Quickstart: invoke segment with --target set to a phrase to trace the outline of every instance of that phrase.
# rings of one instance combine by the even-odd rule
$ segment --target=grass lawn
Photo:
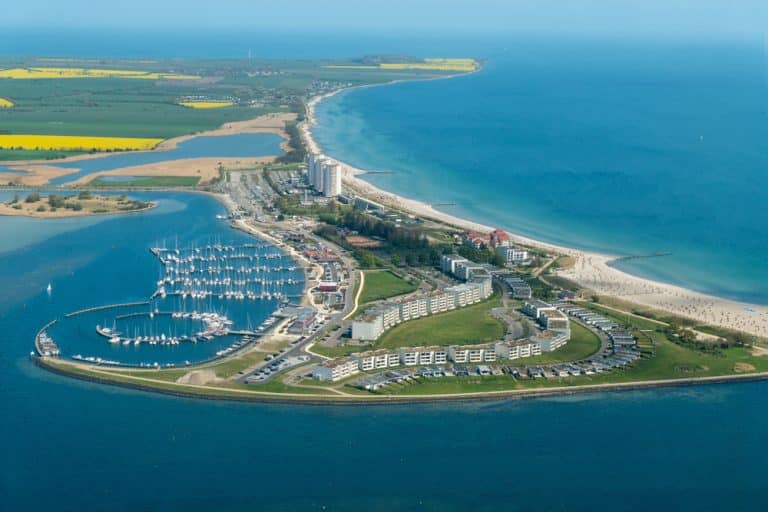
[[[506,329],[503,323],[490,315],[490,310],[501,305],[501,299],[497,292],[492,297],[485,301],[463,308],[452,311],[405,322],[384,333],[375,345],[375,348],[392,348],[412,346],[451,345],[464,345],[481,343],[499,339],[505,335]]]
[[[196,186],[201,177],[193,176],[160,176],[158,177],[138,177],[134,179],[123,181],[108,181],[98,178],[89,182],[87,186],[91,187],[108,188],[131,188],[135,187],[139,188],[158,187],[192,187]]]
[[[571,338],[565,346],[555,351],[532,357],[520,360],[521,364],[531,365],[542,364],[551,364],[563,362],[577,361],[588,357],[598,351],[600,347],[600,339],[596,334],[585,327],[572,321],[571,324]],[[512,364],[516,363],[518,361],[513,361]]]
[[[67,151],[28,150],[22,150],[0,149],[0,161],[27,160],[35,160],[39,159],[44,160],[49,160],[58,159],[83,154],[83,152]]]
[[[365,271],[365,284],[360,299],[361,304],[392,297],[416,291],[417,285],[409,282],[389,271]]]

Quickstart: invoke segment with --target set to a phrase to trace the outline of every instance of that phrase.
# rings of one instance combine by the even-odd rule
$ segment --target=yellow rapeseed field
[[[460,71],[469,72],[478,69],[478,63],[472,59],[424,59],[424,62],[406,63],[384,63],[379,66],[383,69],[406,69],[429,70],[452,71]]]
[[[23,134],[22,134],[0,134],[0,149],[51,150],[80,151],[116,151],[147,150],[153,148],[164,139],[148,138],[111,137]]]
[[[186,101],[180,102],[178,104],[185,107],[196,109],[207,109],[229,107],[234,105],[234,102],[228,101]]]
[[[168,73],[149,72],[137,70],[124,70],[66,67],[34,67],[30,68],[20,68],[0,69],[0,78],[21,79],[57,79],[80,78],[114,78],[145,79],[156,80],[160,79],[179,80],[196,80],[201,78],[199,76]]]
[[[415,70],[438,71],[450,71],[469,72],[477,70],[479,66],[478,62],[473,59],[425,59],[419,62],[399,63],[382,63],[378,65],[332,65],[324,66],[325,68],[342,69],[371,69],[394,70]]]
[[[14,104],[12,101],[5,98],[0,97],[0,108],[10,108],[14,106]]]

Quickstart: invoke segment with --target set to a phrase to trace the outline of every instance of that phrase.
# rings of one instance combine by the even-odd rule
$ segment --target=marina
[[[63,357],[96,365],[141,368],[170,368],[205,362],[228,356],[259,342],[262,336],[271,332],[279,323],[279,312],[293,297],[300,297],[304,282],[304,269],[288,255],[269,243],[260,241],[241,243],[197,243],[185,245],[175,242],[172,249],[158,243],[149,249],[160,267],[159,276],[149,300],[136,300],[84,308],[64,314],[60,320],[49,323],[37,336],[35,346],[38,355]]]

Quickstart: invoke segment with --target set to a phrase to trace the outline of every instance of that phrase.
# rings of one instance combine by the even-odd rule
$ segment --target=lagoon
[[[283,140],[279,135],[267,133],[241,134],[221,136],[198,136],[179,143],[175,148],[165,151],[153,151],[129,153],[117,153],[96,158],[62,163],[50,163],[54,166],[79,170],[74,173],[54,179],[50,182],[55,185],[64,184],[78,179],[85,175],[127,167],[181,159],[212,157],[231,158],[253,158],[263,156],[284,154],[280,146]]]

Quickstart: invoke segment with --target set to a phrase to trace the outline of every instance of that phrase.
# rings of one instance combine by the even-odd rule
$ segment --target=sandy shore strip
[[[264,157],[242,158],[198,158],[167,161],[122,168],[89,174],[67,184],[73,186],[81,186],[86,185],[93,180],[103,177],[116,176],[129,176],[138,178],[175,176],[182,177],[200,177],[199,185],[204,185],[219,177],[219,164],[228,169],[234,169],[251,167],[257,165],[274,162],[275,156],[266,156]]]
[[[745,303],[708,295],[680,287],[635,276],[612,267],[608,264],[618,257],[588,252],[546,243],[513,233],[509,233],[513,242],[544,249],[573,257],[576,262],[572,268],[559,271],[558,274],[594,291],[598,294],[614,297],[640,305],[664,311],[701,322],[741,331],[758,336],[768,337],[768,306]],[[432,219],[463,229],[490,232],[492,227],[454,216],[437,210],[423,202],[403,197],[381,189],[360,178],[366,172],[337,159],[343,169],[343,181],[346,187],[372,200],[425,218]],[[323,153],[312,135],[312,129],[316,124],[315,107],[321,101],[341,91],[337,91],[312,98],[307,105],[307,119],[299,128],[309,150],[316,153]]]

